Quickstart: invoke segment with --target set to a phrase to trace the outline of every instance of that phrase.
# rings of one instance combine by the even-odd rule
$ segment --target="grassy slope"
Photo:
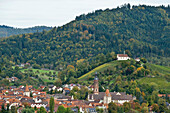
[[[159,73],[166,74],[170,74],[170,67],[162,66],[148,63],[146,64],[150,67],[148,68],[151,68],[152,71],[158,71]]]
[[[38,75],[44,82],[55,82],[55,80],[53,80],[52,76],[51,78],[50,76],[51,80],[49,80],[49,76],[45,75],[43,76],[40,74],[45,73],[43,74],[47,73],[52,72],[50,73],[56,72],[57,75],[58,73],[58,72],[54,70],[43,70],[39,69],[32,69],[34,73]],[[28,69],[22,69],[20,70],[23,74],[25,70],[30,70]],[[35,73],[37,72],[37,70],[39,71],[39,73]]]
[[[113,62],[106,63],[97,67],[89,72],[85,74],[78,78],[80,80],[86,79],[89,75],[93,75],[96,71],[98,72],[102,72],[103,71],[109,67],[113,67],[119,64],[119,62],[117,61],[111,61]]]
[[[161,77],[149,78],[144,77],[146,78],[142,78],[137,81],[142,84],[145,83],[150,85],[154,85],[158,88],[156,89],[163,89],[169,92],[170,92],[170,82],[168,82],[165,78]]]
[[[54,70],[47,70],[36,69],[32,69],[34,73],[35,72],[38,70],[40,73],[40,74],[43,73],[49,73],[50,71],[53,72],[51,73],[56,72],[57,75],[58,72]],[[28,69],[21,69],[21,72],[24,72],[24,70],[30,70]]]
[[[150,84],[148,85],[153,85],[153,83],[156,87],[157,85],[157,89],[163,89],[169,92],[170,92],[170,82],[167,81],[163,75],[162,77],[148,78],[144,77],[146,78],[142,78],[137,81],[142,84],[145,83]],[[147,63],[147,67],[148,65],[149,67],[152,71],[156,71],[164,75],[165,74],[170,74],[170,67],[162,66],[153,64]]]

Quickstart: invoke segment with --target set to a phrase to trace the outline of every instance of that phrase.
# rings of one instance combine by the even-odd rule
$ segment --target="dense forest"
[[[16,35],[1,39],[0,44],[0,62],[8,63],[12,65],[28,62],[32,64],[37,64],[43,67],[47,66],[51,69],[62,69],[67,67],[67,65],[71,65],[76,66],[77,61],[84,59],[92,59],[88,61],[93,62],[94,56],[100,55],[101,53],[105,55],[110,52],[121,53],[125,50],[130,52],[130,57],[134,58],[139,57],[145,57],[149,62],[157,64],[169,66],[170,62],[168,62],[170,54],[170,25],[169,27],[170,21],[169,17],[170,9],[168,5],[168,7],[160,6],[158,7],[141,5],[139,6],[133,6],[131,7],[129,3],[128,5],[124,5],[115,9],[97,10],[94,12],[84,15],[84,14],[79,16],[74,20],[67,24],[57,28],[56,27],[49,31],[46,31],[33,33]]]
[[[8,37],[12,35],[16,35],[21,34],[29,33],[42,32],[43,30],[47,30],[47,31],[51,29],[52,29],[52,27],[42,26],[38,26],[27,28],[16,28],[4,25],[0,25],[0,38],[3,37]]]

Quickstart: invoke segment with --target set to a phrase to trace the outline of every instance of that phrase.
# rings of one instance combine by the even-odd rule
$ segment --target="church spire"
[[[99,93],[99,88],[98,81],[97,72],[95,73],[94,84],[94,94],[98,95]]]
[[[29,89],[27,83],[26,85],[25,92],[29,92]]]
[[[25,90],[23,95],[26,96],[30,97],[30,93],[28,85],[26,84]]]

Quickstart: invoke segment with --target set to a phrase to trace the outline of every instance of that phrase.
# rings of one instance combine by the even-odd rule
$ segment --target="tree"
[[[114,90],[114,91],[119,92],[120,90],[119,86],[120,85],[116,84]]]
[[[65,113],[75,113],[70,109],[72,108],[66,108],[66,109]]]
[[[54,103],[55,105],[54,101],[54,97],[51,97],[50,100],[50,113],[53,113],[54,109]]]
[[[104,110],[101,108],[96,108],[97,113],[103,113]]]
[[[57,112],[58,113],[65,113],[66,111],[64,107],[65,106],[59,106]]]
[[[143,113],[150,113],[148,111],[148,107],[143,107],[141,111]]]
[[[152,108],[153,106],[152,111],[159,112],[159,108],[158,104],[154,104],[153,103]]]
[[[36,112],[39,113],[47,113],[44,107],[40,107],[40,109]]]
[[[127,4],[127,5],[128,10],[129,9],[131,8],[130,3]]]
[[[167,110],[166,105],[166,100],[161,98],[158,100],[158,103],[160,112],[163,112]]]
[[[124,110],[122,106],[119,106],[117,112],[120,113],[124,113]]]
[[[2,105],[1,112],[3,113],[7,113],[5,109],[5,107],[3,103]]]
[[[37,109],[37,107],[35,105],[34,108],[35,112]]]
[[[56,87],[61,87],[62,83],[61,79],[57,78],[57,79],[54,84]]]
[[[35,69],[41,69],[41,66],[38,64],[34,64],[33,67]]]
[[[131,108],[131,104],[127,102],[125,102],[124,104],[123,102],[123,107],[125,112],[128,112]]]
[[[144,64],[145,63],[148,61],[144,58],[141,58],[141,60]]]
[[[15,106],[12,106],[11,109],[11,113],[17,113],[17,110]]]
[[[117,105],[115,103],[111,102],[110,104],[109,102],[108,108],[108,112],[111,113],[117,113]]]
[[[128,50],[126,50],[125,53],[130,57],[132,57],[132,55],[130,51]]]
[[[22,113],[34,113],[35,112],[34,109],[30,108],[24,108],[22,111]]]
[[[7,112],[9,112],[9,106],[10,106],[8,102],[7,107]]]

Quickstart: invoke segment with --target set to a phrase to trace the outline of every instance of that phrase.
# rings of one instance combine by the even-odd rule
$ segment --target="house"
[[[78,108],[74,107],[76,108],[71,108],[71,111],[75,112],[73,113],[78,113]]]
[[[65,87],[63,90],[63,94],[67,95],[68,94],[70,93],[70,89]]]
[[[56,88],[56,86],[52,85],[47,86],[49,87],[49,91],[53,90],[53,92]]]
[[[30,66],[30,63],[23,63],[18,66],[20,67],[24,67],[27,66],[25,65]]]
[[[117,54],[117,60],[130,60],[130,57],[126,54]]]
[[[11,77],[12,81],[17,81],[19,79],[16,77]]]
[[[31,107],[34,108],[36,105],[36,108],[44,107],[45,109],[47,107],[48,103],[47,101],[44,101],[40,102],[35,103],[37,102],[35,102],[31,103]]]
[[[40,89],[43,90],[47,87],[45,86],[40,86]]]
[[[138,58],[135,59],[136,62],[140,62],[140,59]]]
[[[13,82],[18,80],[18,78],[16,77],[10,77],[12,78],[5,78],[10,81],[8,82]]]
[[[9,108],[10,110],[12,106],[20,107],[18,106],[21,104],[20,100],[16,99],[12,98],[14,99],[9,99],[5,102],[9,104],[10,104]]]
[[[62,92],[63,90],[63,88],[62,87],[58,87],[57,89],[58,93],[59,91]]]
[[[87,108],[85,109],[86,113],[97,113],[96,109],[94,108]]]
[[[55,94],[54,97],[55,99],[60,100],[70,100],[71,98],[71,96],[67,96],[64,94]]]

